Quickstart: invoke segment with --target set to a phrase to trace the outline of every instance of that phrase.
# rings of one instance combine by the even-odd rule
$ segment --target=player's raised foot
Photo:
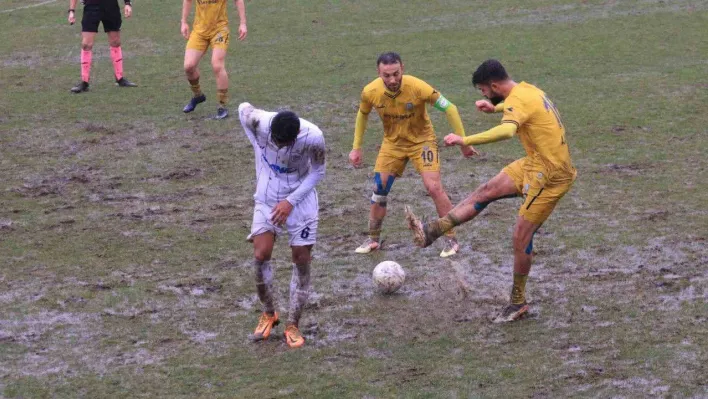
[[[89,83],[85,81],[82,81],[69,90],[73,93],[78,93],[85,92],[89,90]]]
[[[215,114],[212,118],[212,119],[219,120],[227,118],[229,115],[227,108],[223,107],[219,107],[217,110],[216,116]]]
[[[206,97],[203,93],[201,95],[193,97],[192,98],[188,104],[183,108],[183,112],[185,113],[189,113],[195,110],[195,109],[197,105],[206,101]]]
[[[459,249],[459,244],[455,237],[445,237],[444,239],[445,245],[443,249],[440,254],[440,257],[445,258],[452,256],[458,253]]]
[[[492,321],[494,323],[503,323],[512,322],[521,318],[528,313],[529,305],[525,302],[521,304],[512,304],[506,305]]]
[[[418,217],[413,213],[409,206],[406,205],[404,208],[406,220],[409,228],[413,233],[413,239],[415,244],[420,247],[427,247],[434,241],[430,239],[425,229],[426,226],[422,223]]]
[[[291,325],[287,326],[285,332],[285,338],[288,345],[292,348],[298,348],[305,344],[305,340],[297,326],[291,324]]]
[[[279,324],[279,317],[278,312],[274,312],[272,316],[267,313],[265,311],[261,316],[258,324],[253,334],[250,338],[254,341],[258,341],[266,339],[270,336],[272,328]]]
[[[122,77],[122,78],[116,80],[116,85],[120,87],[137,87],[137,84],[134,83]]]
[[[369,237],[366,241],[355,250],[356,253],[366,254],[374,251],[380,248],[380,244],[379,242],[374,240]]]

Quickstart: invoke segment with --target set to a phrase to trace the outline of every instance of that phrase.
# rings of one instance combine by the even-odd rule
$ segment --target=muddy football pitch
[[[0,0],[0,398],[77,397],[406,398],[531,397],[707,397],[708,167],[708,5],[703,1],[469,1],[247,1],[249,37],[242,43],[232,38],[228,55],[231,118],[220,122],[207,119],[216,109],[216,88],[207,56],[202,64],[202,86],[209,100],[190,115],[180,112],[191,94],[182,69],[185,42],[179,32],[180,1],[137,2],[122,31],[125,75],[140,86],[130,89],[114,87],[107,39],[101,30],[96,38],[90,91],[76,96],[68,91],[79,79],[80,27],[67,24],[65,1]],[[439,259],[440,245],[416,249],[402,219],[404,203],[423,216],[436,213],[419,177],[410,166],[390,191],[383,250],[367,256],[352,252],[366,237],[373,164],[382,135],[381,122],[372,116],[364,143],[364,168],[354,170],[347,162],[361,88],[376,77],[375,57],[386,50],[401,53],[407,72],[426,80],[458,106],[468,134],[497,125],[500,115],[482,115],[473,108],[480,94],[471,87],[471,72],[486,58],[499,58],[515,80],[537,84],[554,100],[562,115],[579,179],[535,237],[535,257],[527,289],[532,313],[520,322],[498,326],[488,320],[508,300],[512,262],[511,233],[520,201],[512,198],[490,205],[479,218],[457,229],[463,251],[451,260]],[[308,343],[294,351],[283,342],[281,325],[266,343],[247,340],[259,317],[248,234],[252,216],[254,181],[253,153],[235,114],[242,100],[269,110],[289,108],[323,128],[327,144],[327,176],[319,186],[320,228],[312,266],[312,291],[301,325]],[[482,155],[466,161],[456,149],[441,149],[444,185],[454,204],[524,152],[517,139],[478,147]],[[403,288],[395,295],[376,295],[371,279],[372,268],[384,259],[399,262],[408,274]],[[278,307],[286,311],[291,263],[286,239],[278,240],[275,255]],[[429,109],[439,138],[451,130],[442,112]],[[239,18],[229,3],[233,34]]]

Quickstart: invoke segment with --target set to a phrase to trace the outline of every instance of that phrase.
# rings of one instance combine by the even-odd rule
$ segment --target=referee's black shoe
[[[134,83],[129,81],[123,77],[121,78],[116,80],[116,85],[120,87],[137,87],[137,84]]]
[[[89,90],[89,83],[85,81],[82,81],[69,90],[73,93],[78,93],[85,92]]]
[[[189,113],[195,110],[196,106],[201,103],[206,101],[206,96],[202,93],[201,95],[193,97],[192,98],[188,104],[183,108],[183,112],[185,113]]]

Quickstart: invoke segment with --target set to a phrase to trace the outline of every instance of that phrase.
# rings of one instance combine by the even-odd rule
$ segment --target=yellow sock
[[[524,274],[514,273],[513,280],[514,280],[513,285],[511,298],[512,304],[522,304],[526,301],[525,296],[525,288],[528,276],[528,274]]]
[[[198,78],[194,80],[189,80],[190,85],[194,96],[195,97],[202,95],[202,93],[199,82],[199,78]]]
[[[227,93],[228,89],[218,89],[217,91],[217,95],[220,106],[225,108],[228,99],[228,95]]]

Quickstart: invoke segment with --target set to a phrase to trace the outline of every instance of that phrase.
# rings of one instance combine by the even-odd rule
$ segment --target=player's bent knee
[[[431,185],[426,187],[427,190],[430,196],[434,198],[437,198],[446,196],[446,194],[441,184],[433,184]]]
[[[255,260],[259,262],[263,262],[267,261],[271,259],[271,254],[269,251],[256,249],[254,252],[254,256]]]
[[[376,204],[384,208],[387,207],[387,195],[381,195],[374,192],[372,195],[371,200],[371,204]]]

